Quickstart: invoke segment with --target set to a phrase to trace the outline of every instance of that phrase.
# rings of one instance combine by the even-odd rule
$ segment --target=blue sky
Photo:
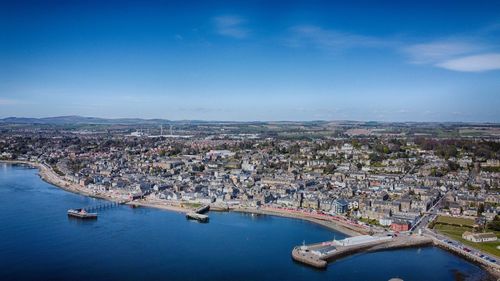
[[[216,120],[366,120],[391,121],[449,121],[500,122],[500,2],[496,1],[387,1],[56,1],[0,1],[0,117],[15,116],[39,117],[63,115]]]

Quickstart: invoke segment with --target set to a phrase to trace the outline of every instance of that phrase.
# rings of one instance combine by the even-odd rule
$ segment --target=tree
[[[485,210],[484,203],[480,203],[477,211],[477,216],[480,216],[484,211]]]
[[[459,165],[456,162],[452,161],[448,161],[448,167],[450,171],[457,171],[459,169]]]
[[[488,228],[495,231],[500,231],[500,220],[499,216],[495,216],[494,220],[488,224]]]
[[[336,166],[332,164],[327,165],[324,169],[324,173],[327,174],[334,174],[335,170],[336,170]]]

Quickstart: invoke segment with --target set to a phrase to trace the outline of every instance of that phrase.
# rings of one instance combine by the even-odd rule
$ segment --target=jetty
[[[68,216],[71,217],[83,219],[97,219],[98,214],[97,211],[111,208],[115,207],[119,205],[125,204],[131,201],[132,200],[121,200],[123,201],[118,201],[104,202],[100,204],[95,205],[82,208],[69,209],[67,212]]]
[[[410,247],[414,247],[432,244],[432,239],[420,236],[404,236],[393,237],[392,235],[382,236],[361,235],[361,236],[350,237],[342,240],[336,240],[307,245],[303,244],[303,245],[294,247],[292,251],[292,259],[303,264],[317,268],[322,269],[326,268],[328,263],[337,259],[360,252],[369,252]]]
[[[123,200],[121,201],[112,201],[104,202],[100,204],[95,205],[82,208],[83,209],[88,212],[94,212],[100,210],[107,209],[115,207],[119,205],[125,204],[133,200]]]
[[[205,223],[209,221],[209,217],[205,215],[196,213],[194,212],[190,212],[186,214],[186,218],[188,219],[197,220],[197,221]]]
[[[200,207],[191,212],[189,212],[186,214],[186,218],[188,219],[195,220],[205,223],[209,221],[209,216],[202,214],[207,212],[210,210],[210,206],[208,205],[204,205]]]
[[[204,205],[194,210],[195,213],[199,214],[203,214],[209,211],[210,210],[210,206],[208,205]]]

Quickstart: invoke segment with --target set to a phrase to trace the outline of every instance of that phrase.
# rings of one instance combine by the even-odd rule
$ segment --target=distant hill
[[[228,125],[232,124],[259,125],[271,125],[284,126],[288,125],[331,126],[363,127],[374,128],[381,126],[408,127],[434,127],[438,125],[451,126],[474,126],[499,127],[500,123],[450,122],[404,122],[370,121],[336,120],[328,121],[324,120],[304,121],[219,121],[215,120],[211,121],[201,120],[183,120],[153,119],[131,118],[105,118],[77,116],[58,116],[54,117],[37,118],[23,117],[9,117],[0,119],[0,124],[33,124],[56,125],[83,125],[87,124],[116,125],[133,125],[140,124],[144,125],[175,124],[190,124],[194,125],[199,124],[221,124]]]
[[[186,120],[176,120],[176,121],[165,119],[153,119],[131,118],[102,118],[94,117],[72,116],[59,116],[55,117],[36,118],[24,117],[9,117],[0,119],[0,124],[38,124],[59,125],[80,124],[78,125],[87,124],[129,125],[140,124],[157,124],[174,123],[178,124],[182,123],[197,124],[250,124],[254,125],[275,124],[283,125],[292,124],[316,124],[314,123],[322,124],[326,122],[321,120],[315,121],[248,121],[224,121]]]
[[[0,119],[0,123],[17,124],[51,124],[55,125],[72,124],[156,124],[170,122],[169,120],[159,119],[151,119],[129,118],[124,118],[112,119],[92,117],[72,116],[59,116],[57,117],[34,118],[18,117],[9,117],[2,119]]]

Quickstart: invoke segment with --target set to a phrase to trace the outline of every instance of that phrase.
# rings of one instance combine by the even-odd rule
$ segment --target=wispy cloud
[[[467,56],[453,59],[447,60],[443,62],[436,64],[436,66],[447,69],[456,71],[469,72],[478,72],[494,70],[500,70],[500,53],[486,53],[488,54],[483,54]]]
[[[412,45],[402,49],[409,57],[410,63],[422,64],[426,64],[453,71],[468,72],[478,72],[496,70],[500,69],[500,53],[494,51],[499,47],[483,42],[479,38],[455,40],[444,40]]]
[[[423,64],[433,64],[459,56],[480,52],[488,48],[486,45],[477,42],[473,43],[466,40],[459,40],[455,39],[453,40],[441,40],[411,45],[403,47],[403,52],[409,56],[410,63]]]
[[[361,35],[329,29],[325,29],[321,27],[312,25],[301,25],[299,26],[295,26],[290,29],[291,35],[287,41],[287,45],[294,47],[302,47],[309,46],[332,51],[344,49],[365,47],[387,47],[392,45],[396,42],[375,37]]]
[[[8,99],[0,98],[0,106],[12,105],[19,104],[19,101],[17,100],[12,99]]]
[[[461,71],[474,72],[494,70],[499,69],[498,46],[489,43],[488,37],[494,32],[498,30],[498,25],[493,25],[471,34],[465,34],[461,37],[455,37],[441,38],[426,42],[409,43],[412,40],[393,37],[387,37],[385,38],[345,32],[313,25],[298,25],[290,28],[290,32],[285,44],[290,47],[307,47],[320,49],[326,51],[338,51],[347,49],[362,48],[384,48],[392,51],[401,53],[407,58],[407,62],[414,64],[419,64],[428,65],[454,71]]]
[[[215,29],[218,34],[238,39],[243,39],[249,36],[249,30],[245,26],[246,20],[240,16],[228,15],[216,17],[215,16],[214,21]]]

